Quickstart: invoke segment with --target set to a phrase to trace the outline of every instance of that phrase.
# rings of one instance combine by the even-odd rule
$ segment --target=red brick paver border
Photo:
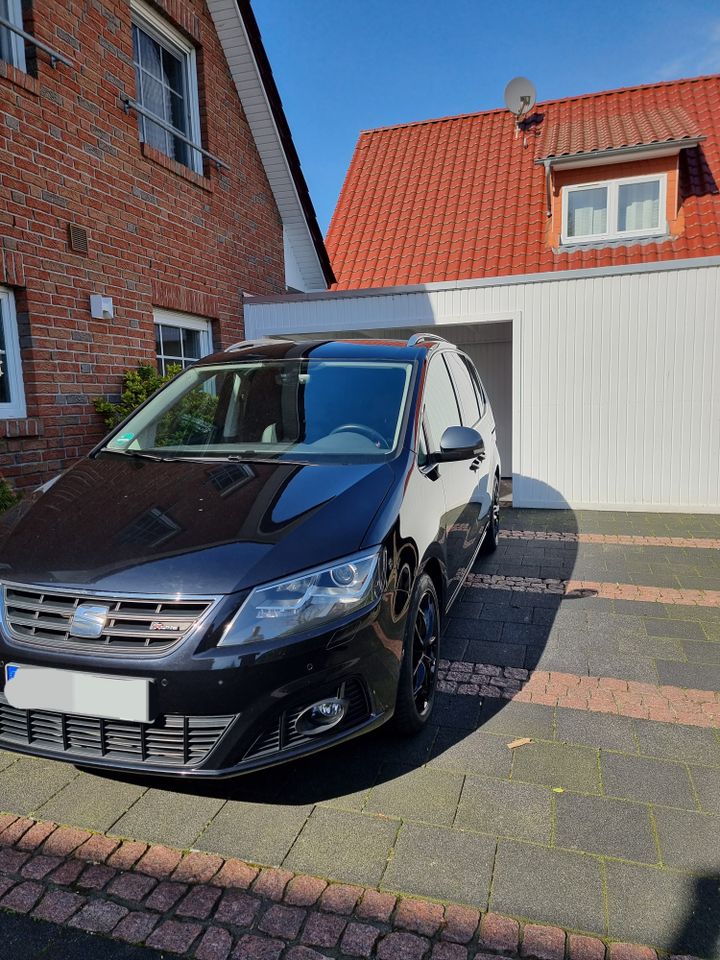
[[[552,542],[595,543],[615,545],[666,546],[684,548],[709,549],[720,549],[720,538],[672,537],[618,534],[578,533],[551,531],[513,530],[501,530],[499,535],[502,539],[519,540],[548,541]]]
[[[608,677],[589,676],[542,670],[529,671],[524,669],[461,661],[440,660],[438,670],[438,690],[446,693],[497,698],[560,707],[711,728],[720,728],[720,693],[665,685],[660,686]]]
[[[445,905],[323,880],[272,868],[260,869],[236,860],[119,840],[98,835],[95,843],[72,844],[68,831],[51,823],[0,813],[0,908],[98,933],[120,941],[147,945],[195,960],[274,958],[278,960],[313,960],[324,957],[373,957],[379,960],[479,960],[493,954],[542,960],[658,960],[655,950],[628,944],[608,944],[602,939],[571,934],[558,927],[540,926],[454,904]],[[106,859],[110,850],[114,868],[103,867],[113,881],[87,888],[77,878],[98,864],[90,856],[94,851]],[[33,851],[19,849],[22,837],[45,838]],[[157,900],[161,888],[172,888],[174,895]],[[60,866],[48,874],[46,862],[60,859]]]
[[[553,594],[570,598],[574,595],[586,595],[609,599],[646,601],[680,605],[697,605],[709,607],[720,607],[720,591],[684,589],[665,587],[657,587],[596,581],[566,580],[551,578],[510,577],[498,575],[470,573],[465,584],[471,589],[476,588]]]

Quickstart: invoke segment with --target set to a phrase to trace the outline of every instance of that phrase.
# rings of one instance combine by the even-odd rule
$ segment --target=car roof
[[[434,335],[415,335],[408,341],[392,339],[351,339],[313,340],[271,339],[239,342],[225,350],[206,357],[200,361],[200,365],[223,363],[235,360],[287,360],[291,359],[396,360],[415,362],[422,359],[435,349],[454,346]]]

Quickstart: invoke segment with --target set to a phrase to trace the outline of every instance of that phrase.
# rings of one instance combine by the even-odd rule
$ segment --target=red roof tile
[[[720,121],[715,106],[720,100],[720,75],[593,94],[538,104],[523,146],[523,134],[515,136],[514,119],[504,109],[366,131],[361,134],[331,223],[326,242],[340,289],[384,286],[540,272],[720,254]],[[680,154],[681,196],[686,228],[679,237],[659,243],[554,252],[546,241],[547,226],[544,170],[536,159],[702,137],[707,139]]]

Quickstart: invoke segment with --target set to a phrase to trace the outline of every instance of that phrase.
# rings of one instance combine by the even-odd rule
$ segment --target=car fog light
[[[332,698],[315,703],[307,708],[299,715],[296,725],[299,732],[309,735],[319,734],[335,726],[344,718],[347,707],[347,702],[339,698]]]

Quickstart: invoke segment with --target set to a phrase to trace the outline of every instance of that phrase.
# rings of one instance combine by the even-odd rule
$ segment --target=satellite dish
[[[513,114],[518,122],[532,110],[536,102],[537,96],[535,86],[529,79],[522,77],[516,77],[507,84],[504,93],[504,98],[507,109]]]

